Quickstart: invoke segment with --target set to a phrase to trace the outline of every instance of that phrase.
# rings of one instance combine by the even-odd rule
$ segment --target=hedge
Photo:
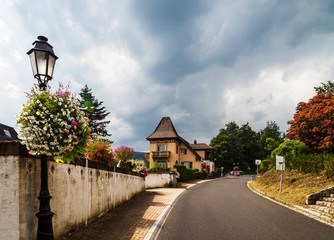
[[[172,167],[176,169],[180,175],[179,181],[187,181],[191,180],[196,179],[196,174],[194,173],[198,170],[196,169],[187,169],[185,165],[180,164],[176,164]]]

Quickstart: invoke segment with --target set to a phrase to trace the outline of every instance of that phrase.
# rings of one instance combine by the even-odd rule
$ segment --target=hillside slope
[[[269,195],[280,199],[295,205],[304,206],[306,205],[305,201],[307,195],[316,192],[334,185],[334,179],[328,178],[322,175],[307,174],[288,171],[284,171],[283,178],[282,192],[280,192],[280,186],[281,172],[274,170],[270,170],[261,175],[258,175],[256,180],[251,183],[256,188],[268,194]]]

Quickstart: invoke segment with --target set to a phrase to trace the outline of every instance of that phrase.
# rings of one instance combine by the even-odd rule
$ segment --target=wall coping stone
[[[8,155],[16,156],[34,158],[38,158],[40,157],[34,155],[30,155],[25,145],[24,145],[19,141],[15,140],[17,141],[8,141],[0,142],[0,156],[10,156]],[[104,170],[111,172],[115,172],[132,175],[141,177],[145,178],[143,174],[137,172],[131,171],[126,170],[126,169],[115,167],[110,167],[102,165],[101,165],[97,162],[89,160],[88,161],[88,167],[90,168]],[[82,157],[78,159],[73,160],[75,161],[68,164],[81,166],[85,167],[86,165],[86,158]],[[48,161],[54,161],[49,158]]]

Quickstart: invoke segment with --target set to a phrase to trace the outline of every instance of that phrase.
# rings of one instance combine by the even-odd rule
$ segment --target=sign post
[[[257,176],[258,174],[258,166],[261,164],[261,160],[255,160],[255,164],[257,167]]]
[[[281,170],[281,176],[280,189],[280,193],[282,190],[282,186],[283,176],[283,172],[285,169],[285,158],[281,156],[276,156],[276,168],[277,170]]]

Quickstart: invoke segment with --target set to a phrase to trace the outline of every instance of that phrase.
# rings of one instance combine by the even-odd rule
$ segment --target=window
[[[160,152],[162,151],[162,147],[159,143],[157,146],[157,151]]]
[[[176,154],[178,154],[179,150],[178,149],[178,145],[176,145]]]
[[[167,151],[167,144],[163,144],[163,151]]]
[[[186,167],[187,168],[192,168],[192,162],[183,162],[183,163]]]
[[[6,136],[11,137],[12,137],[9,131],[5,129],[3,129]]]
[[[160,160],[159,159],[158,164],[161,168],[167,168],[167,162],[164,160]]]
[[[187,149],[183,148],[180,149],[180,154],[187,154]]]

